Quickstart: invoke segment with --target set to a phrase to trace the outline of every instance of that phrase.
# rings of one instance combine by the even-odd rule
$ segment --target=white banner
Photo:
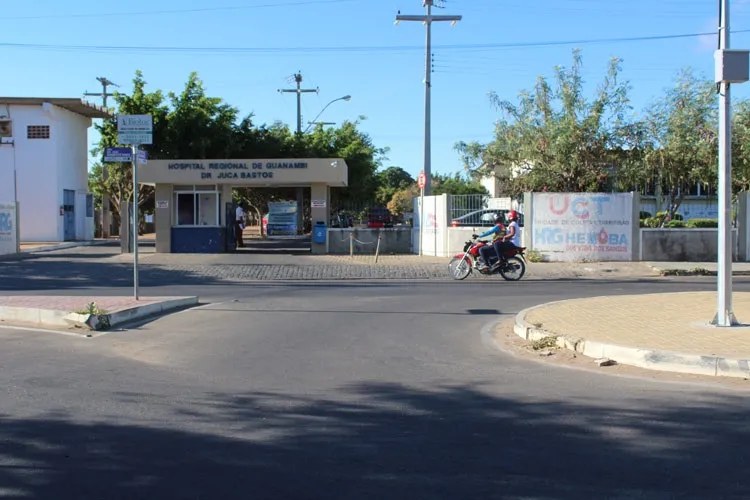
[[[628,261],[632,259],[633,194],[628,193],[533,193],[532,249],[545,255],[549,260],[560,261]]]
[[[0,203],[0,255],[13,254],[17,253],[18,249],[16,219],[16,204]]]
[[[424,207],[420,207],[420,197],[414,198],[414,216],[413,245],[414,253],[419,253],[420,238],[423,249],[423,255],[444,257],[448,255],[447,228],[447,195],[442,195],[438,196],[428,196],[424,197]],[[422,232],[421,239],[419,232],[421,228]],[[424,226],[420,228],[422,221]]]

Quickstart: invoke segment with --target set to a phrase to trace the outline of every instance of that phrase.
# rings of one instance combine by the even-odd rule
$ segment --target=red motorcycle
[[[486,263],[491,266],[489,270],[485,270],[485,263],[482,262],[479,249],[492,243],[484,240],[470,241],[466,242],[463,253],[456,254],[451,260],[449,264],[450,272],[454,279],[458,280],[462,280],[469,276],[473,270],[483,274],[490,275],[499,273],[506,281],[518,281],[524,276],[526,269],[526,265],[524,257],[525,247],[518,247],[514,246],[506,250],[503,255],[504,261],[498,266],[492,266],[493,263],[497,261],[497,257],[492,258],[492,262]]]

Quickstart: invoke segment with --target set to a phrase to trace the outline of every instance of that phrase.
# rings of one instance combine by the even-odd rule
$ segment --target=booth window
[[[175,217],[176,226],[220,226],[220,197],[216,185],[196,186],[184,186],[176,185],[173,190]]]

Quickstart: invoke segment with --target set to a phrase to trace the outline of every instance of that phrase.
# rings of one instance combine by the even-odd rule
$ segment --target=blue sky
[[[303,121],[311,120],[330,101],[350,93],[352,100],[333,103],[319,119],[336,122],[366,116],[362,126],[378,146],[391,148],[386,166],[399,165],[415,175],[422,169],[424,48],[425,30],[421,24],[406,21],[394,27],[395,14],[424,14],[420,0],[215,0],[211,2],[192,0],[134,0],[118,4],[96,0],[37,0],[33,2],[0,2],[0,53],[4,70],[0,93],[6,96],[73,97],[99,90],[96,76],[106,76],[127,92],[135,70],[141,69],[151,89],[180,90],[191,71],[198,71],[210,94],[221,97],[245,113],[255,113],[257,123],[280,121],[296,125],[295,95],[277,93],[278,88],[292,88],[291,74],[301,70],[306,88],[320,87],[320,93],[303,96]],[[452,145],[459,140],[490,141],[497,112],[490,107],[487,95],[490,89],[511,100],[523,89],[530,88],[538,75],[549,75],[556,64],[570,65],[572,49],[577,46],[583,50],[584,74],[592,91],[612,56],[623,58],[623,77],[631,81],[633,106],[640,110],[670,84],[677,70],[688,65],[711,77],[715,36],[643,41],[483,48],[470,45],[549,42],[713,32],[717,23],[717,2],[704,0],[536,0],[509,2],[490,0],[449,0],[439,13],[464,15],[454,28],[448,22],[433,25],[433,172],[448,173],[462,168]],[[750,0],[731,1],[733,30],[750,29]],[[750,48],[750,33],[732,35],[732,48]],[[748,96],[750,86],[742,85],[732,96]],[[160,50],[164,47],[192,48],[197,50]],[[146,50],[128,50],[121,47],[151,47]],[[282,49],[278,50],[227,50],[223,49]]]

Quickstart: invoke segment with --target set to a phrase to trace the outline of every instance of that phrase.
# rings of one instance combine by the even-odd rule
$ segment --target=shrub
[[[545,261],[544,255],[539,252],[535,250],[528,250],[525,255],[527,260],[532,263],[540,263]]]
[[[718,219],[692,219],[687,222],[687,227],[692,228],[718,228]]]
[[[667,211],[661,211],[656,214],[656,217],[661,219],[665,219],[667,215]],[[672,220],[682,221],[683,220],[683,216],[679,213],[675,213],[672,218]]]
[[[681,220],[672,220],[663,225],[666,228],[685,228],[686,226],[685,222]]]
[[[647,219],[653,216],[652,215],[650,212],[642,211],[641,211],[639,215],[639,218],[642,219]]]

